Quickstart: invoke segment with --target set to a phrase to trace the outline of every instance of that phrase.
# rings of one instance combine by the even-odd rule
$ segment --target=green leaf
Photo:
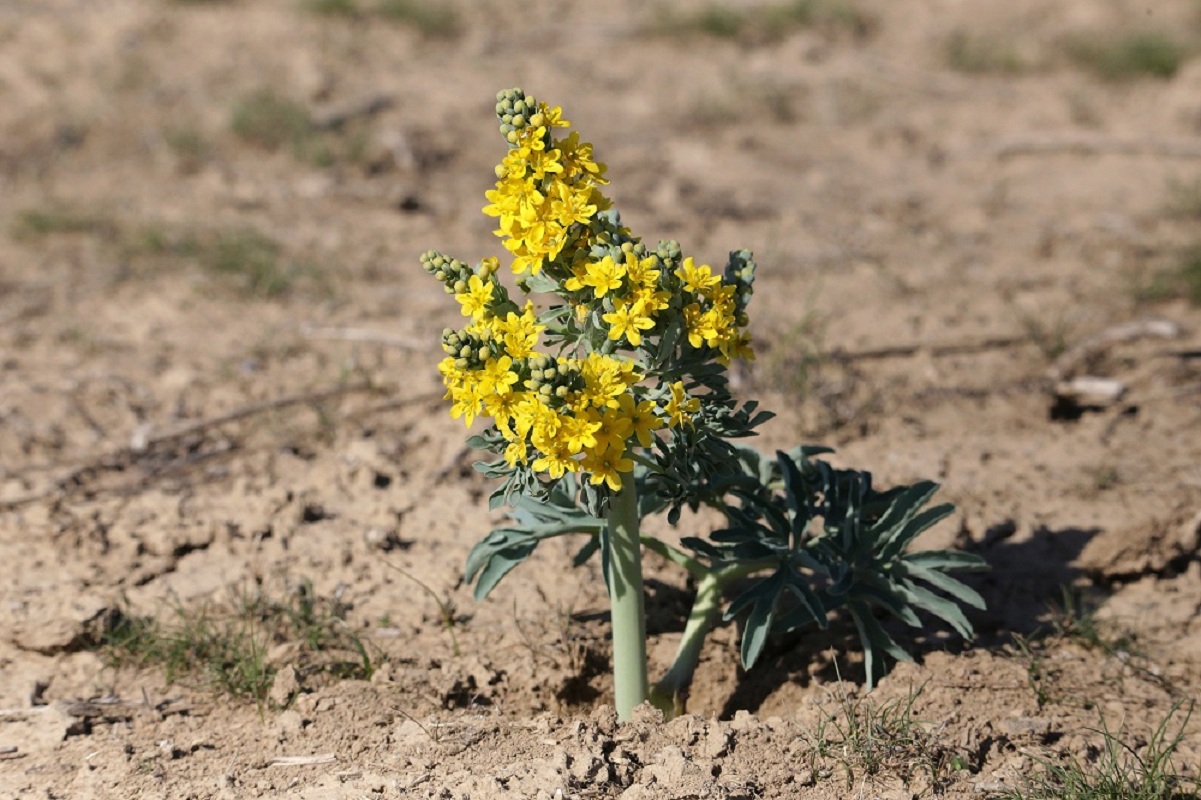
[[[798,550],[807,537],[812,517],[809,488],[796,464],[783,451],[777,451],[777,457],[786,490],[786,498],[789,511],[791,540],[792,548]]]
[[[943,571],[988,571],[990,568],[987,562],[977,554],[954,550],[938,550],[934,551],[922,551],[906,554],[903,559],[908,566],[919,566],[927,569]]]
[[[981,610],[986,609],[986,603],[983,597],[973,589],[965,584],[935,569],[928,568],[911,562],[910,558],[906,558],[897,565],[900,572],[921,580],[967,604]]]
[[[771,628],[775,609],[780,593],[786,585],[787,577],[783,568],[766,578],[758,582],[752,591],[755,595],[752,606],[744,627],[741,643],[741,659],[744,669],[751,669],[761,654]]]
[[[673,315],[660,338],[655,355],[655,361],[657,366],[661,367],[668,362],[674,352],[683,328],[683,322],[679,315]]]
[[[788,569],[788,581],[786,587],[797,599],[806,613],[823,629],[827,628],[829,623],[827,617],[828,612],[820,597],[813,591],[805,577],[794,570]]]
[[[917,628],[921,627],[921,622],[909,604],[909,599],[899,592],[897,586],[883,576],[867,575],[856,582],[848,593],[856,601],[879,606],[911,627]]]
[[[558,284],[555,280],[544,273],[540,272],[535,275],[533,274],[524,276],[527,285],[532,292],[545,293],[553,292],[558,288]]]
[[[877,679],[885,673],[885,656],[890,657],[897,661],[913,661],[912,656],[893,640],[875,618],[871,607],[864,603],[853,601],[848,604],[848,609],[855,623],[865,655],[865,666],[868,690],[873,689]]]
[[[482,601],[487,597],[505,575],[522,562],[532,553],[537,542],[505,549],[492,554],[480,574],[473,591],[473,595],[477,601]]]
[[[962,636],[966,639],[971,639],[973,635],[973,627],[957,604],[953,601],[939,596],[928,590],[908,580],[902,580],[896,587],[896,591],[914,605],[940,618],[948,623]]]
[[[880,550],[880,557],[882,561],[891,561],[901,554],[908,545],[921,533],[948,516],[954,511],[954,506],[950,504],[942,504],[910,517],[903,526],[890,532]]]

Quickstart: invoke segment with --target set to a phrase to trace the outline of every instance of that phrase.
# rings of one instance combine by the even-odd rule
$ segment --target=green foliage
[[[33,240],[55,235],[84,234],[110,234],[114,227],[112,222],[100,215],[65,206],[48,206],[27,209],[18,213],[11,227],[12,236],[19,240]]]
[[[1169,215],[1177,218],[1196,221],[1201,220],[1201,176],[1188,181],[1176,180],[1171,181],[1168,186],[1169,194],[1169,199],[1166,210]]]
[[[289,144],[297,154],[302,154],[309,148],[316,134],[315,126],[308,111],[303,105],[268,88],[262,88],[237,100],[231,114],[230,125],[234,134],[247,143],[273,152]]]
[[[883,773],[899,774],[907,787],[917,775],[923,775],[937,794],[946,787],[955,771],[966,768],[966,759],[943,744],[914,713],[914,706],[925,686],[912,689],[904,699],[893,700],[877,705],[870,700],[849,695],[840,679],[837,685],[834,711],[828,712],[812,733],[804,736],[810,743],[816,764],[833,761],[841,767],[849,789]]]
[[[951,513],[951,505],[926,506],[938,486],[928,481],[881,491],[873,488],[870,473],[833,467],[812,457],[827,451],[823,448],[799,448],[770,460],[751,448],[738,448],[726,468],[688,477],[693,490],[684,503],[709,505],[725,512],[730,526],[706,538],[686,537],[680,543],[694,554],[681,559],[698,575],[729,576],[725,584],[753,573],[757,578],[730,603],[724,618],[744,620],[740,657],[748,670],[759,658],[770,634],[812,626],[827,627],[831,613],[843,609],[855,623],[864,652],[869,687],[885,672],[887,660],[911,660],[877,617],[878,612],[920,629],[919,611],[940,619],[968,639],[973,627],[959,606],[985,607],[981,595],[948,573],[986,569],[981,557],[953,550],[908,552],[912,540]],[[471,551],[465,573],[479,599],[485,598],[508,572],[525,560],[542,540],[574,533],[590,537],[576,559],[579,564],[602,548],[604,521],[579,504],[575,479],[560,481],[545,500],[516,494],[511,524],[495,530]],[[644,468],[636,472],[643,516],[680,503],[675,484]],[[655,550],[671,551],[660,541]]]
[[[1179,299],[1183,299],[1195,306],[1201,306],[1201,244],[1194,244],[1181,252],[1177,257],[1174,265],[1157,270],[1134,287],[1135,298],[1141,302],[1153,303]]]
[[[120,233],[120,246],[123,259],[142,272],[149,273],[189,266],[197,266],[223,284],[249,297],[261,299],[277,299],[287,295],[300,285],[320,293],[330,291],[328,276],[320,266],[312,262],[290,258],[277,240],[253,226],[245,225],[200,228],[152,223]]]
[[[945,56],[948,66],[957,71],[972,74],[1000,73],[1005,74],[1014,74],[1026,71],[1030,66],[1017,49],[1014,42],[1004,38],[975,35],[963,30],[957,30],[949,36],[945,45]]]
[[[1124,740],[1121,731],[1111,732],[1103,716],[1100,721],[1101,727],[1092,732],[1101,736],[1102,745],[1096,758],[1085,761],[1070,756],[1059,760],[1041,760],[1042,774],[1030,778],[1027,785],[1006,795],[1007,800],[1190,800],[1201,796],[1201,785],[1196,776],[1190,778],[1181,774],[1174,762],[1194,707],[1192,702],[1177,701],[1144,746],[1135,746]],[[1182,716],[1173,728],[1173,720]]]
[[[1077,39],[1068,48],[1068,54],[1076,64],[1107,80],[1121,80],[1143,77],[1172,78],[1188,55],[1187,48],[1177,40],[1163,33],[1145,31],[1129,33],[1115,38]]]
[[[460,33],[460,19],[455,10],[441,3],[428,2],[427,0],[381,0],[377,11],[383,18],[412,27],[428,37],[451,37]]]
[[[360,14],[360,10],[355,0],[302,0],[301,7],[308,12],[324,16],[347,17],[356,17]]]
[[[292,645],[289,662],[305,678],[320,676],[369,679],[377,665],[366,645],[345,623],[346,606],[337,601],[318,598],[307,580],[283,599],[272,599],[260,591],[236,597],[232,603],[224,605],[205,604],[194,608],[176,605],[167,619],[123,614],[101,635],[100,648],[110,665],[163,669],[167,681],[192,680],[212,690],[264,702],[279,666],[269,661],[266,654],[276,645]]]
[[[656,34],[678,36],[697,33],[718,38],[735,39],[749,43],[757,43],[777,41],[798,30],[817,27],[835,31],[845,31],[857,37],[867,37],[875,28],[875,20],[853,4],[836,0],[793,0],[793,2],[770,4],[748,8],[712,3],[686,13],[661,12],[651,30]]]

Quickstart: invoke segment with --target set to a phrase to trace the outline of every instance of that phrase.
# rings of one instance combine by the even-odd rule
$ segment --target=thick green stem
[[[615,693],[615,704],[619,719],[628,720],[633,709],[648,699],[648,686],[643,582],[642,575],[637,492],[632,473],[623,475],[622,488],[611,497],[608,515],[609,555],[607,582],[610,595]]]
[[[706,573],[698,582],[696,596],[672,665],[651,690],[651,700],[669,719],[684,712],[687,691],[699,662],[704,639],[720,617],[724,592],[731,583],[761,570],[775,566],[777,562],[766,560],[730,565]]]
[[[674,660],[671,667],[655,685],[651,691],[651,700],[669,719],[683,712],[686,698],[684,693],[691,682],[699,660],[705,636],[717,621],[721,612],[722,585],[716,573],[711,572],[703,577],[698,584],[697,593]]]

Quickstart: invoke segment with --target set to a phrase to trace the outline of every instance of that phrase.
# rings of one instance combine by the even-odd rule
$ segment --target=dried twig
[[[1022,136],[997,142],[987,149],[988,154],[1000,159],[1023,155],[1067,154],[1084,155],[1116,154],[1121,155],[1149,155],[1161,157],[1189,159],[1201,158],[1201,143],[1193,139],[1136,138],[1122,139],[1089,134],[1068,133],[1042,136]]]
[[[319,130],[333,130],[341,127],[351,120],[360,117],[368,117],[373,116],[392,107],[395,101],[393,96],[381,93],[354,100],[348,103],[328,108],[314,113],[312,119],[314,127]]]
[[[1047,376],[1051,381],[1060,382],[1068,379],[1087,360],[1098,352],[1111,345],[1146,338],[1160,338],[1169,339],[1179,337],[1183,332],[1181,326],[1171,320],[1161,319],[1152,319],[1125,323],[1109,327],[1096,334],[1085,339],[1067,350],[1057,358],[1047,372]]]
[[[320,391],[283,396],[272,400],[250,404],[221,415],[187,424],[161,434],[150,436],[138,436],[135,444],[95,458],[90,462],[72,470],[54,482],[53,487],[44,491],[8,500],[0,500],[0,511],[9,510],[44,500],[59,494],[67,494],[81,487],[89,474],[107,470],[123,469],[158,448],[233,422],[296,405],[318,404],[346,394],[377,390],[377,386],[371,382],[364,380]]]
[[[269,766],[300,766],[315,765],[329,763],[336,761],[336,756],[332,753],[325,753],[308,756],[281,756],[273,757],[269,763]]]
[[[419,343],[407,338],[368,329],[348,327],[324,327],[304,326],[301,330],[302,334],[307,338],[345,341],[376,344],[408,350],[422,349],[427,346],[423,343]]]
[[[378,389],[372,382],[364,380],[321,391],[284,396],[276,399],[248,405],[222,415],[188,424],[166,433],[146,438],[145,450],[167,442],[176,441],[213,428],[261,414],[297,405],[317,404],[347,394]]]
[[[1007,336],[989,337],[977,340],[966,340],[955,342],[931,343],[914,343],[855,351],[835,350],[829,354],[833,360],[847,362],[851,361],[872,360],[911,356],[921,353],[927,353],[933,356],[953,355],[1012,347],[1029,342],[1029,336]]]

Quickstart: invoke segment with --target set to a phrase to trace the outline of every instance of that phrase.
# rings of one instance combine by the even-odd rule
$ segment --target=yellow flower
[[[625,442],[634,430],[630,418],[620,411],[613,408],[606,408],[600,419],[601,425],[596,434],[597,445],[595,449],[600,450],[607,448],[624,448]]]
[[[457,387],[451,387],[448,391],[448,396],[452,400],[451,417],[457,419],[463,416],[466,426],[470,427],[479,411],[483,401],[483,396],[479,389],[479,383],[473,380],[463,382]]]
[[[668,427],[673,429],[679,425],[692,425],[692,415],[700,410],[700,401],[696,398],[689,398],[686,392],[682,381],[677,381],[671,385],[671,396],[666,407],[669,418]]]
[[[608,335],[609,340],[619,340],[624,336],[632,346],[637,347],[641,345],[642,339],[641,331],[653,329],[656,322],[648,316],[642,313],[637,304],[618,302],[614,312],[604,314],[601,318],[611,326]]]
[[[654,268],[658,261],[652,256],[640,260],[632,253],[626,253],[626,266],[627,274],[631,283],[644,288],[656,288],[661,271]]]
[[[622,474],[631,474],[634,468],[634,462],[630,459],[624,457],[624,447],[608,447],[602,451],[589,453],[585,457],[581,466],[583,470],[589,473],[589,482],[595,485],[604,482],[611,490],[616,491],[620,490],[622,485]]]
[[[611,257],[606,256],[598,262],[587,264],[585,276],[580,280],[583,285],[593,287],[596,299],[603,298],[609,291],[619,289],[627,269],[624,265],[615,264]]]
[[[585,385],[580,401],[597,408],[617,407],[618,403],[616,398],[623,394],[628,388],[641,380],[642,376],[634,371],[633,364],[613,357],[594,352],[589,354],[580,366]]]
[[[525,465],[528,460],[528,444],[523,440],[518,440],[510,443],[506,448],[504,452],[504,459],[510,466],[514,466],[519,463]]]
[[[512,421],[527,393],[515,391],[510,391],[503,394],[495,393],[484,395],[484,404],[487,414],[493,418],[497,428],[507,439],[512,440],[519,438],[524,442],[524,436],[518,437],[512,426]]]
[[[532,467],[535,471],[547,473],[553,479],[561,478],[567,472],[577,472],[580,467],[579,461],[575,460],[570,452],[561,443],[555,442],[549,452],[540,448],[542,454],[533,462]]]
[[[712,275],[709,265],[695,266],[693,257],[686,257],[681,267],[674,273],[683,283],[683,287],[686,292],[703,294],[721,282],[720,276]]]
[[[468,282],[467,291],[455,295],[456,299],[462,306],[461,312],[465,316],[470,316],[476,320],[482,319],[487,310],[487,305],[492,302],[495,284],[490,281],[485,282],[477,275],[472,275]]]
[[[560,181],[553,186],[552,213],[559,224],[565,228],[573,223],[578,223],[587,225],[598,209],[596,203],[591,203],[592,193],[590,189],[586,188],[581,189]]]
[[[559,436],[571,454],[576,454],[587,448],[595,448],[597,444],[596,432],[601,429],[601,423],[595,411],[588,410],[580,414],[564,417]]]
[[[512,392],[512,387],[519,380],[519,376],[511,370],[512,360],[508,355],[498,358],[489,358],[485,363],[479,378],[480,392],[484,395],[496,394],[503,395]]]
[[[496,336],[503,342],[505,349],[512,358],[517,359],[529,358],[533,353],[538,341],[538,336],[547,326],[537,324],[532,302],[528,302],[520,316],[514,312],[508,312],[504,320],[495,320],[494,327]]]
[[[653,432],[663,427],[665,423],[655,412],[656,406],[650,399],[638,402],[632,394],[626,393],[619,398],[620,410],[623,415],[630,420],[632,431],[636,437],[640,446],[647,448],[651,446],[653,439]]]

